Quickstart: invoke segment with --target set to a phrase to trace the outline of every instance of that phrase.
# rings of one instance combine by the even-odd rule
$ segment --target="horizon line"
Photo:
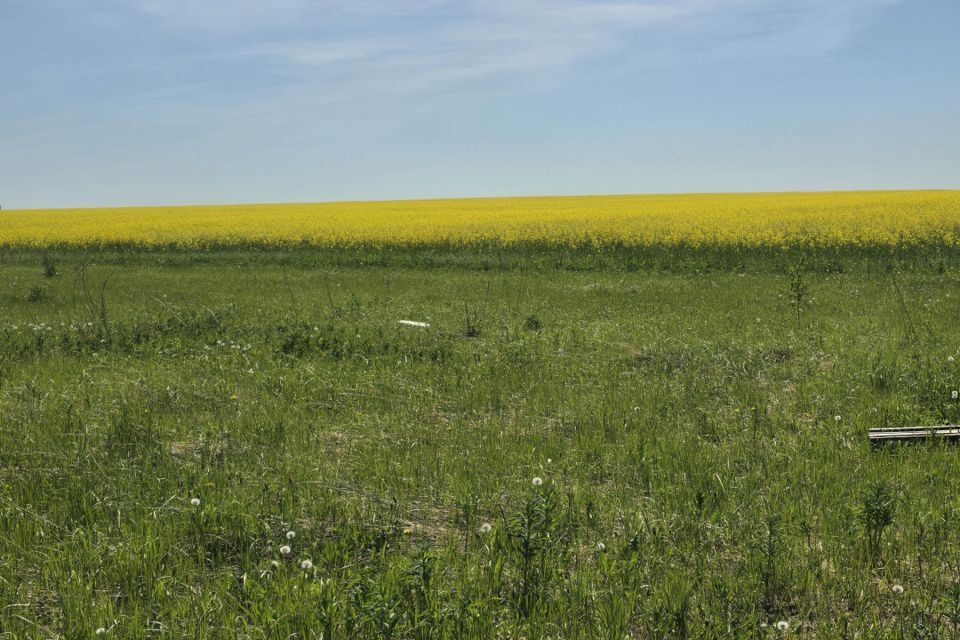
[[[532,194],[493,196],[468,196],[404,198],[348,199],[274,202],[241,202],[161,204],[157,205],[145,204],[66,206],[49,207],[3,208],[0,204],[0,214],[14,212],[104,210],[141,209],[163,209],[221,207],[267,207],[289,205],[322,205],[430,202],[449,201],[467,201],[521,199],[613,198],[622,197],[679,197],[739,195],[743,196],[839,194],[872,193],[939,192],[960,191],[960,187],[929,187],[931,188],[835,189],[738,191],[647,192],[567,194]]]

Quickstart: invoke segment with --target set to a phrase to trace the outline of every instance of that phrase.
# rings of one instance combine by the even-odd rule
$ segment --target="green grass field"
[[[664,270],[667,254],[620,269],[618,259],[527,255],[424,258],[338,261],[303,250],[295,255],[224,251],[210,255],[65,252],[45,261],[39,253],[5,253],[0,265],[0,638],[134,638],[944,638],[960,633],[960,450],[938,443],[870,450],[869,427],[957,422],[960,411],[960,285],[958,257],[917,251],[882,256],[814,256],[791,274],[798,258],[673,256],[683,268]],[[398,320],[428,321],[428,328],[399,325]]]

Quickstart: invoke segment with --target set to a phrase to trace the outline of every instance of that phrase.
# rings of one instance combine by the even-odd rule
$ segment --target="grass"
[[[199,251],[170,245],[150,249],[122,244],[107,245],[95,249],[65,245],[52,246],[42,252],[0,244],[0,266],[35,266],[40,259],[43,272],[59,260],[81,265],[92,257],[101,265],[182,267],[206,265],[239,268],[275,267],[333,269],[360,267],[392,267],[408,269],[441,269],[493,271],[558,271],[661,272],[684,274],[711,272],[786,273],[803,259],[805,270],[824,273],[858,271],[888,272],[895,265],[898,270],[948,271],[960,263],[960,247],[936,243],[923,244],[835,246],[771,245],[755,246],[728,244],[706,245],[658,245],[636,246],[614,243],[598,246],[587,243],[562,246],[530,241],[507,244],[500,242],[393,244],[377,247],[369,245],[339,246],[318,246],[299,244],[285,247],[259,243],[225,244],[209,243]]]
[[[454,252],[427,268],[411,250],[406,261],[351,261],[306,249],[291,253],[220,251],[203,256],[170,250],[128,255],[118,252],[3,253],[0,284],[0,638],[87,638],[103,627],[108,637],[285,638],[607,638],[948,637],[960,623],[960,456],[942,443],[870,450],[868,427],[954,422],[960,410],[951,393],[960,386],[960,285],[956,257],[913,250],[895,256],[839,254],[790,273],[793,261],[746,253],[746,264],[679,252],[674,269],[581,262],[568,269],[552,254],[487,263]],[[430,322],[429,329],[396,324],[400,319]]]

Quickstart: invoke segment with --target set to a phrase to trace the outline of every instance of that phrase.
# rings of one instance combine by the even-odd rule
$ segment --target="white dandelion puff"
[[[536,487],[542,486],[543,482],[542,478],[538,476],[533,478],[532,481],[533,486],[538,486]]]
[[[603,542],[599,542],[597,545],[597,549],[601,552],[604,552],[606,549],[606,547],[604,543]]]
[[[902,585],[898,584],[894,584],[891,588],[892,592],[895,594],[899,595],[903,593],[904,592],[904,588]]]
[[[107,633],[107,629],[103,627],[100,627],[96,629],[95,633],[97,636],[101,636],[106,634]]]
[[[304,559],[300,564],[301,568],[306,571],[307,571],[313,568],[313,565],[312,561],[308,559]]]
[[[955,359],[954,356],[948,356],[947,361],[950,362],[954,362]]]
[[[842,420],[842,416],[838,414],[834,418],[835,421],[839,422]]]
[[[790,623],[784,620],[776,622],[776,627],[778,631],[782,632],[786,632],[790,627]]]
[[[957,400],[960,395],[960,391],[956,390],[952,390],[954,391],[951,391],[951,397],[953,400]]]
[[[295,531],[291,530],[286,533],[286,539],[289,540],[293,540],[296,536],[296,535]]]
[[[479,528],[479,532],[482,534],[487,534],[492,530],[492,526],[489,522],[484,522]]]
[[[195,497],[190,500],[190,504],[194,507],[199,507],[201,502],[200,499]]]
[[[288,556],[291,552],[291,547],[287,545],[282,545],[279,550],[281,555],[286,556]]]

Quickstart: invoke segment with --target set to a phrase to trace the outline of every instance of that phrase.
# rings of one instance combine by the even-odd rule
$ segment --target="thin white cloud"
[[[271,0],[267,2],[260,0],[138,0],[130,5],[144,14],[158,20],[171,27],[195,29],[219,33],[240,32],[286,26],[295,23],[309,4],[303,0]]]
[[[256,58],[271,62],[303,81],[335,86],[345,96],[355,88],[376,91],[402,85],[411,93],[482,79],[515,76],[564,66],[586,57],[607,56],[604,67],[633,70],[745,56],[820,56],[846,43],[868,14],[896,0],[650,0],[639,2],[589,2],[585,0],[417,0],[344,2],[331,0],[308,6],[299,0],[284,0],[302,26],[289,37],[268,34],[250,44],[233,44],[217,55]],[[191,28],[201,28],[216,15],[211,6],[236,4],[249,10],[239,14],[254,19],[260,6],[245,0],[219,0],[206,6],[206,19],[189,23]],[[165,5],[170,19],[177,14],[175,7],[190,4],[182,0],[140,0]],[[311,27],[323,33],[310,35]]]
[[[118,112],[135,122],[168,123],[171,130],[238,131],[263,128],[275,132],[325,126],[347,131],[404,127],[405,118],[421,118],[432,110],[449,112],[453,104],[482,103],[495,95],[536,91],[561,77],[569,87],[569,73],[637,78],[638,72],[665,69],[678,73],[687,64],[721,64],[746,58],[823,55],[846,43],[870,15],[895,0],[274,0],[94,0],[77,19],[83,19],[95,7],[99,19],[119,30],[130,28],[188,43],[188,47],[131,52],[129,59],[115,61],[139,78],[150,79],[101,114],[107,130]],[[67,7],[68,0],[47,0],[52,6]]]
[[[572,74],[613,81],[663,69],[680,74],[685,65],[736,63],[737,59],[822,55],[845,43],[871,13],[897,0],[385,0],[93,0],[99,10],[143,29],[158,28],[162,36],[181,39],[192,46],[176,52],[168,50],[121,62],[158,80],[141,89],[120,109],[133,120],[168,124],[172,131],[202,129],[228,139],[234,131],[267,130],[279,140],[285,132],[309,130],[373,132],[400,128],[414,120],[511,95],[547,89],[553,81],[570,86]]]
[[[818,56],[845,44],[871,13],[901,0],[269,0],[92,0],[81,10],[69,0],[37,0],[37,5],[53,7],[58,14],[114,26],[115,30],[156,28],[166,35],[192,37],[196,47],[183,50],[184,56],[220,55],[223,59],[261,57],[265,62],[283,64],[293,74],[334,66],[355,67],[358,74],[431,64],[438,77],[466,78],[561,66],[589,56],[609,55],[608,68],[684,62],[692,58],[744,54]],[[24,0],[7,0],[16,6]]]

